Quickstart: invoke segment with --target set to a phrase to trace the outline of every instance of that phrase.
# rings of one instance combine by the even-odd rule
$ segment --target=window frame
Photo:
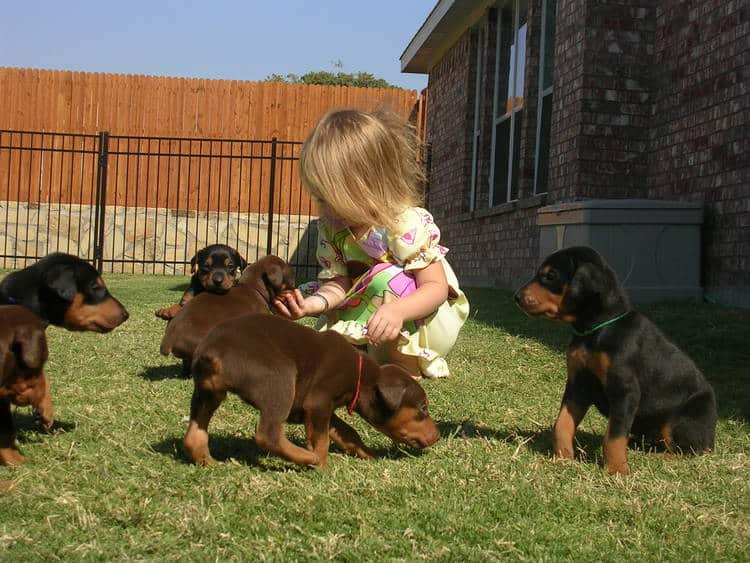
[[[472,156],[471,175],[469,195],[469,211],[475,211],[477,200],[479,165],[479,152],[481,136],[481,111],[483,99],[482,84],[482,74],[484,70],[484,57],[486,49],[486,44],[485,37],[486,33],[485,26],[485,18],[482,18],[475,29],[476,37],[476,50],[475,67],[476,73],[474,93],[474,120],[472,136]]]
[[[514,162],[516,127],[520,126],[516,114],[524,109],[526,104],[516,108],[515,104],[519,53],[522,50],[518,47],[520,6],[523,3],[528,11],[528,4],[522,0],[511,0],[498,3],[496,7],[497,12],[495,46],[495,62],[493,92],[493,110],[490,161],[490,170],[488,182],[488,203],[490,208],[518,200],[511,198],[511,189],[513,170],[520,163]],[[513,43],[516,47],[510,64],[509,83],[513,85],[511,111],[498,116],[499,106],[499,99],[498,90],[500,79],[500,61],[503,20],[503,8],[512,5],[513,9]],[[495,169],[497,142],[497,129],[499,124],[510,118],[508,146],[508,164],[507,176],[505,180],[505,200],[495,203]],[[526,56],[526,48],[524,47],[524,56]],[[524,72],[527,67],[524,63]],[[525,39],[528,39],[528,31]]]

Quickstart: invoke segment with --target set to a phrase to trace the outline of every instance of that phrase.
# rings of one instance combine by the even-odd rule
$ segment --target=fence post
[[[104,225],[105,221],[106,201],[107,169],[108,162],[109,132],[100,132],[98,135],[98,153],[97,158],[98,164],[97,173],[96,196],[94,204],[95,210],[94,238],[93,243],[94,266],[101,275],[103,269]]]
[[[271,255],[272,245],[273,223],[273,210],[275,195],[275,182],[276,162],[277,158],[276,154],[277,150],[277,137],[273,136],[271,143],[271,161],[270,178],[269,201],[267,228],[267,255]]]

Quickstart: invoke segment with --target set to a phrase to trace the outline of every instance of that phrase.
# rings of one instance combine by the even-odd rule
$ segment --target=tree
[[[297,84],[306,84],[329,85],[359,87],[384,88],[389,88],[402,89],[384,80],[366,72],[347,73],[340,71],[336,72],[322,71],[310,71],[300,76],[292,73],[282,75],[274,73],[266,77],[265,81],[274,82],[281,82]]]

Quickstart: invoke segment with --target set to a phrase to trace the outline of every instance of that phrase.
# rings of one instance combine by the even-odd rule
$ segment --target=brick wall
[[[548,196],[549,202],[562,201],[570,201],[576,199],[581,176],[579,157],[580,147],[580,137],[583,121],[582,105],[583,89],[583,75],[586,5],[586,0],[572,0],[568,2],[559,2],[557,7],[554,76],[554,89],[551,118]]]
[[[647,194],[649,198],[703,201],[706,209],[703,257],[704,287],[722,301],[750,303],[750,133],[750,75],[748,68],[750,53],[750,9],[747,3],[718,0],[708,2],[661,0],[655,14],[653,123],[651,130],[650,171]]]
[[[428,194],[429,207],[438,210],[440,216],[447,217],[466,211],[465,202],[471,170],[471,152],[467,147],[471,132],[471,124],[467,114],[467,108],[472,97],[468,61],[471,45],[469,34],[466,34],[446,55],[431,74],[429,86],[430,104],[428,123],[428,139],[432,147],[430,178],[431,189]]]
[[[551,128],[549,194],[533,197],[540,1],[530,2],[525,87],[526,110],[523,117],[518,201],[488,208],[487,190],[491,138],[494,25],[485,21],[485,49],[478,190],[475,211],[468,211],[474,107],[476,42],[469,29],[430,73],[429,138],[433,146],[432,179],[428,204],[443,232],[444,242],[451,248],[450,261],[464,283],[512,287],[531,273],[539,257],[536,212],[539,205],[589,198],[649,198],[705,201],[708,213],[704,239],[704,285],[720,294],[724,289],[745,291],[750,303],[750,141],[747,134],[750,99],[747,70],[749,9],[741,3],[725,0],[704,3],[663,0],[657,6],[642,0],[576,0],[558,2],[554,98]]]
[[[654,24],[652,2],[632,1],[622,2],[588,2],[586,7],[583,87],[581,93],[580,169],[581,173],[576,198],[644,198],[648,171],[648,143],[651,114],[651,78]]]

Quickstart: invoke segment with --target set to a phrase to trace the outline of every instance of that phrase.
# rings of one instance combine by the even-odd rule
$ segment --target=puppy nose
[[[127,310],[124,307],[122,310],[122,317],[124,323],[129,318],[129,314]]]
[[[440,430],[436,427],[435,426],[434,432],[431,437],[431,439],[430,443],[432,444],[436,442],[441,439],[441,434]]]
[[[224,276],[220,273],[217,272],[212,275],[212,281],[215,285],[219,285],[223,282]]]
[[[522,290],[524,289],[519,289],[515,295],[515,300],[518,306],[522,307],[525,306],[533,306],[535,303],[533,296]]]
[[[441,438],[441,434],[438,428],[435,425],[435,427],[427,431],[424,436],[419,439],[420,445],[423,448],[429,447],[435,443]]]

